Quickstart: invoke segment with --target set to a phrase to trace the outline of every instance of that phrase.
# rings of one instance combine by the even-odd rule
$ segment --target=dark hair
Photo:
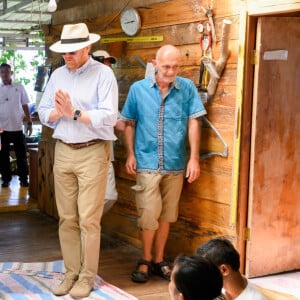
[[[174,263],[175,263],[173,278],[174,278],[175,285],[178,291],[183,294],[185,300],[211,300],[220,295],[223,283],[222,275],[217,267],[211,262],[207,259],[203,257],[195,255],[186,256],[182,255],[176,258]]]
[[[2,63],[0,66],[0,68],[6,67],[7,68],[11,69],[11,66],[10,65],[6,63]]]
[[[215,238],[201,245],[197,250],[197,254],[205,257],[212,261],[212,262],[218,266],[225,264],[230,266],[234,271],[238,271],[240,267],[240,258],[239,254],[230,241],[224,238]]]
[[[91,55],[93,59],[99,62],[103,63],[104,61],[104,56],[94,56],[93,54]]]

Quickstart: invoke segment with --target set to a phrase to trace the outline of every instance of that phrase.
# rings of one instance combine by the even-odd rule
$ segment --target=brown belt
[[[95,140],[88,141],[83,143],[65,143],[64,141],[60,140],[59,141],[64,144],[69,146],[70,147],[74,149],[79,149],[93,145],[97,144],[102,142],[104,140],[99,139],[95,139]]]

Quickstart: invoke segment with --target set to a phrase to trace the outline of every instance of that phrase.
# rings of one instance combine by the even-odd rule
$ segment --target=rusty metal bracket
[[[200,156],[200,160],[203,160],[209,157],[215,156],[228,157],[228,146],[224,140],[221,135],[211,122],[204,116],[203,115],[202,119],[215,133],[221,142],[223,144],[224,148],[223,152],[211,151],[213,152],[202,153]]]

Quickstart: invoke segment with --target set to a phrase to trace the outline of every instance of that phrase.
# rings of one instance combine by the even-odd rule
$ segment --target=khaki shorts
[[[138,216],[137,224],[140,229],[157,230],[159,226],[159,221],[172,222],[176,222],[178,215],[178,205],[183,183],[183,174],[169,174],[149,173],[144,172],[136,174],[137,185],[141,189],[136,191],[136,201]]]

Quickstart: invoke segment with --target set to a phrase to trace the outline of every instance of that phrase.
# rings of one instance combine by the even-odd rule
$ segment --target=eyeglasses
[[[172,69],[172,70],[176,71],[181,67],[178,65],[172,65],[174,66],[168,65],[162,65],[161,67],[164,71],[168,71]]]
[[[63,55],[67,55],[67,54],[71,55],[75,55],[77,52],[78,51],[74,51],[72,52],[60,53]]]

